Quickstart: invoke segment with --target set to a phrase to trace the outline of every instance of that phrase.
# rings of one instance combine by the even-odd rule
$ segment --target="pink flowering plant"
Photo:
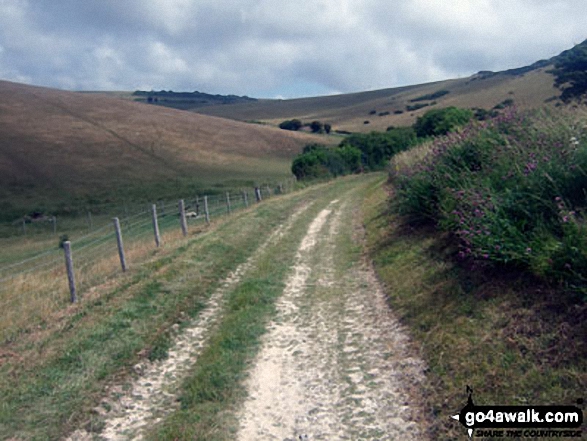
[[[527,114],[511,108],[490,121],[472,122],[461,130],[435,140],[430,154],[422,161],[409,169],[405,169],[391,177],[397,188],[396,208],[415,224],[432,224],[454,235],[458,242],[458,257],[462,259],[475,259],[527,269],[548,280],[560,282],[575,291],[587,292],[587,232],[584,219],[587,191],[587,130],[569,117],[546,112]]]

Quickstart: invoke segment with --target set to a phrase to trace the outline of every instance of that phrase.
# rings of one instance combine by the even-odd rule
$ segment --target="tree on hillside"
[[[302,123],[300,120],[296,119],[291,119],[293,120],[288,120],[284,121],[278,125],[280,128],[286,130],[297,131],[302,127]]]
[[[314,133],[318,133],[322,131],[323,127],[322,123],[319,121],[313,121],[310,125],[311,131]]]
[[[549,72],[555,74],[555,86],[562,90],[561,99],[566,102],[576,99],[581,99],[587,92],[587,39],[571,49],[563,52],[557,57],[554,64],[555,68]]]

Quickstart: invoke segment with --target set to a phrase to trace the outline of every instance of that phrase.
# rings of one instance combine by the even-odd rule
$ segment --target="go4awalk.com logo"
[[[461,423],[467,430],[469,437],[478,436],[496,438],[508,437],[513,438],[547,438],[551,437],[568,438],[582,438],[583,411],[579,407],[573,406],[486,406],[478,406],[474,404],[472,397],[472,389],[467,385],[468,401],[465,407],[457,414],[451,417]],[[577,400],[577,404],[583,404],[583,400]]]

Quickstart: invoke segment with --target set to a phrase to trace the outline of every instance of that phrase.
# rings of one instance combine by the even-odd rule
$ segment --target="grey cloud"
[[[281,90],[287,95],[304,96],[304,86],[309,84],[325,93],[346,92],[411,84],[470,74],[479,70],[496,70],[520,66],[553,55],[584,40],[584,0],[447,0],[440,2],[425,0],[400,0],[392,2],[381,0],[332,0],[285,2],[270,0],[88,0],[81,2],[77,0],[0,0],[0,76],[5,79],[72,89],[115,89],[158,88],[244,94],[258,97]]]

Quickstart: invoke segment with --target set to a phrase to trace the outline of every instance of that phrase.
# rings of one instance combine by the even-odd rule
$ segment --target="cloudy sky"
[[[194,91],[271,98],[291,98],[377,89],[470,75],[480,70],[499,70],[518,67],[555,55],[587,39],[587,2],[582,0],[182,0],[0,0],[0,79],[72,90],[155,90]]]

